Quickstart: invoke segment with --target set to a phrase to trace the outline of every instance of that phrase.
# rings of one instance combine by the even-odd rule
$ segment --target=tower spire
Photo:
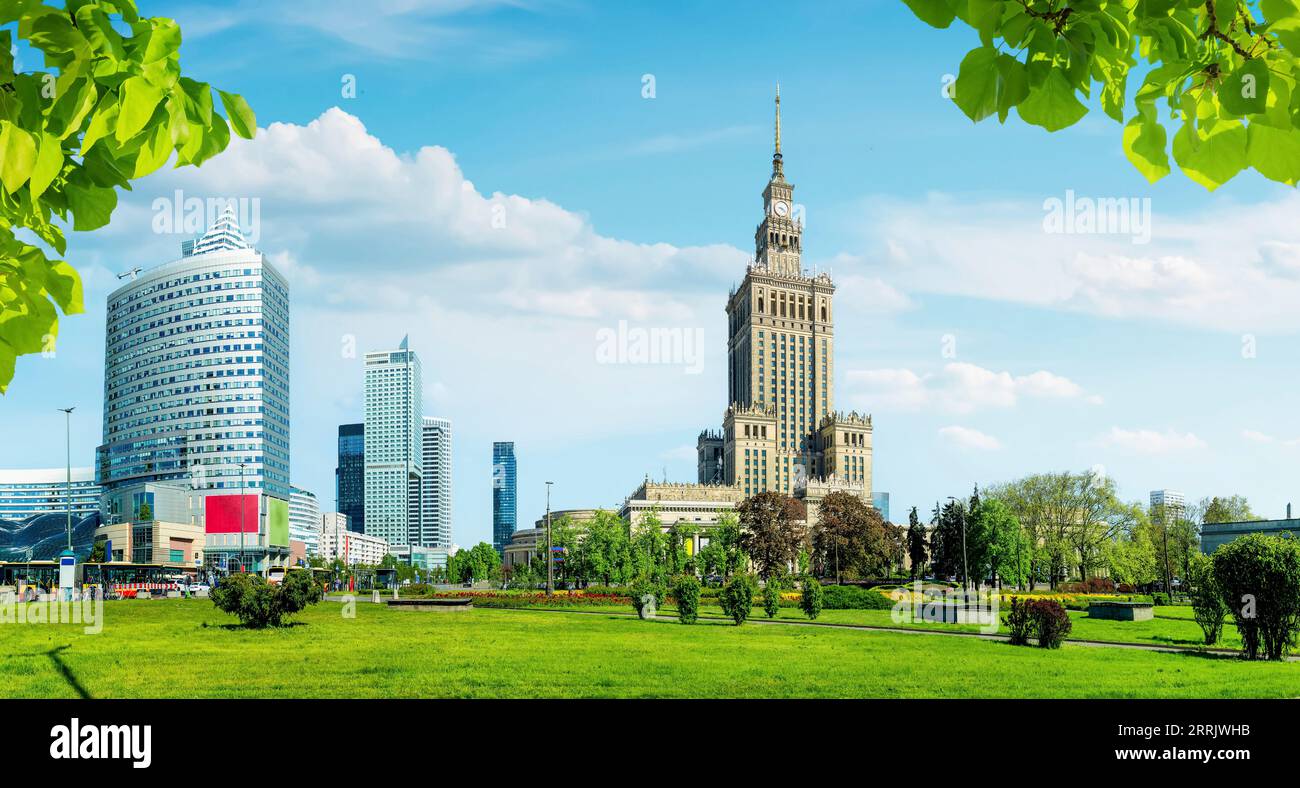
[[[774,174],[782,174],[781,131],[780,96],[779,81],[776,85],[775,100],[775,144],[773,160],[773,168]]]

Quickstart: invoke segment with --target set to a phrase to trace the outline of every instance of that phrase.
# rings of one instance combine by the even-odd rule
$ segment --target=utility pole
[[[949,500],[954,502],[961,527],[962,536],[963,566],[963,588],[965,592],[970,579],[967,558],[966,529],[966,521],[964,509],[959,501],[955,497],[949,496]],[[968,605],[968,593],[963,593]]]
[[[245,560],[244,556],[245,544],[245,486],[245,463],[239,463],[240,475],[240,488],[241,492],[239,501],[240,521],[240,542],[239,565],[241,574],[245,572]]]
[[[553,567],[552,544],[551,516],[550,507],[550,495],[553,481],[545,482],[547,488],[546,507],[547,547],[546,553],[547,575],[547,585],[546,590],[547,596],[553,596]]]
[[[67,466],[66,487],[66,516],[67,550],[72,551],[72,493],[70,467],[70,415],[75,407],[59,408],[65,415],[66,457]]]

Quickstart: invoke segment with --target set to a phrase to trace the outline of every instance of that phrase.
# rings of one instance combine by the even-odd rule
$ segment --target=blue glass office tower
[[[288,282],[272,263],[244,240],[233,209],[229,207],[199,239],[185,242],[180,260],[137,271],[107,297],[102,445],[98,447],[96,479],[106,495],[126,487],[153,482],[188,482],[194,490],[261,493],[286,501],[290,495],[290,299]]]
[[[513,442],[493,442],[493,544],[498,552],[502,553],[511,540],[516,529],[517,517],[516,477],[516,461]]]
[[[364,423],[340,425],[338,429],[338,457],[336,471],[336,510],[347,516],[347,527],[352,532],[365,533],[365,494]]]

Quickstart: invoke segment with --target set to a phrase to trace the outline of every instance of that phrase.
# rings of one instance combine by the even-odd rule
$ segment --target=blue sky
[[[1033,471],[1103,467],[1133,500],[1160,486],[1199,496],[1244,493],[1265,516],[1279,516],[1289,499],[1300,425],[1288,395],[1296,387],[1300,236],[1293,191],[1247,172],[1211,195],[1176,173],[1150,187],[1122,156],[1119,126],[1098,112],[1057,135],[1012,120],[972,125],[940,91],[976,38],[969,29],[931,30],[897,2],[764,3],[417,0],[373,4],[241,2],[212,5],[141,1],[144,13],[177,17],[184,31],[183,68],[249,100],[264,131],[198,170],[161,171],[136,185],[105,232],[73,238],[68,257],[86,276],[88,314],[65,320],[55,358],[25,358],[0,409],[0,467],[46,467],[63,463],[60,403],[77,404],[74,463],[90,464],[100,431],[104,299],[120,271],[172,260],[183,236],[152,231],[153,199],[175,194],[259,199],[258,247],[289,272],[293,289],[293,479],[331,503],[336,425],[361,417],[361,354],[410,337],[425,366],[426,413],[454,421],[455,539],[464,546],[491,537],[491,441],[517,441],[520,527],[542,516],[546,480],[554,480],[554,507],[617,506],[646,473],[693,481],[696,432],[719,424],[725,404],[724,299],[742,277],[770,168],[773,83],[782,83],[785,169],[806,212],[805,261],[837,279],[836,405],[874,414],[875,488],[891,492],[894,520],[947,496]],[[1070,192],[1085,198],[1150,198],[1152,239],[1140,244],[1127,234],[1046,234],[1044,201]],[[699,366],[596,363],[598,337],[619,324],[702,333],[706,349]],[[644,75],[654,76],[654,98],[643,98]],[[359,358],[339,352],[352,337]],[[357,97],[341,95],[350,74]]]

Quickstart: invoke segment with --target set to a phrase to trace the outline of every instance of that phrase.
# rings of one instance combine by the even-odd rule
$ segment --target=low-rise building
[[[543,517],[535,521],[535,528],[516,531],[503,551],[503,567],[509,569],[515,566],[529,564],[539,550],[545,550],[547,518]],[[566,519],[572,524],[580,526],[591,521],[599,510],[593,509],[570,509],[551,511],[552,528],[560,519]]]
[[[203,565],[206,546],[206,535],[202,517],[203,493],[183,484],[159,482],[144,482],[120,487],[104,495],[104,521],[95,531],[94,541],[104,543],[106,561],[140,564],[182,564],[188,566]]]
[[[43,514],[65,514],[68,508],[69,472],[67,468],[0,470],[0,520],[19,521]],[[94,480],[94,468],[71,468],[71,484],[72,514],[75,521],[99,511],[101,490]]]
[[[1291,537],[1300,535],[1300,519],[1285,518],[1287,519],[1246,521],[1223,523],[1206,523],[1201,526],[1201,551],[1210,555],[1220,547],[1243,535],[1258,533]]]
[[[338,513],[332,512],[323,514],[318,546],[319,557],[328,562],[340,560],[349,565],[361,564],[378,565],[389,552],[390,548],[387,541],[376,536],[347,530],[347,517]]]

